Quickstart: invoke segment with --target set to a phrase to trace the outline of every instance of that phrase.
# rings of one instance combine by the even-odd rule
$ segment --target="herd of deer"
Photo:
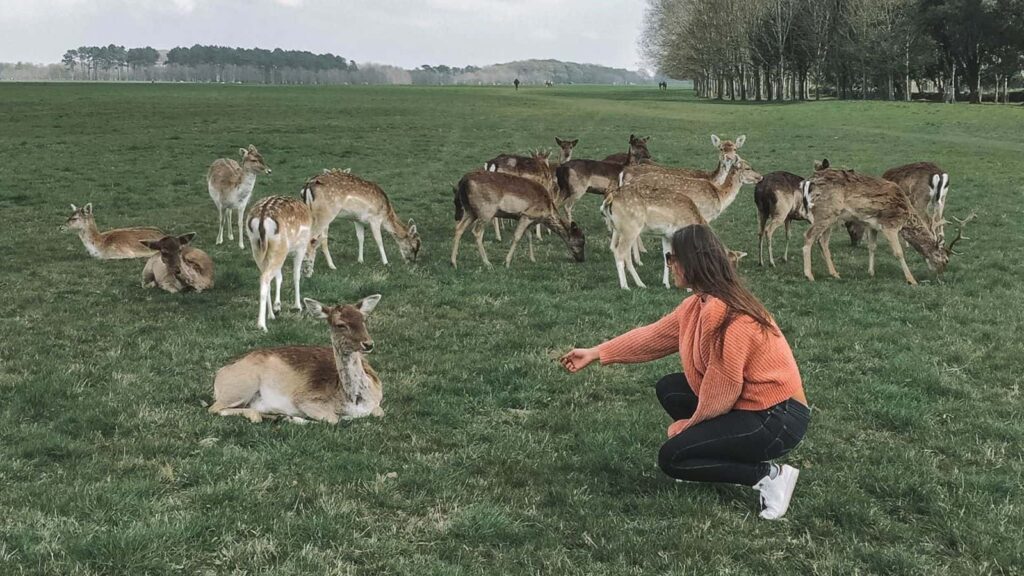
[[[627,271],[636,286],[644,287],[634,266],[642,265],[643,233],[660,235],[663,253],[669,252],[671,235],[685,225],[711,223],[735,200],[744,184],[755,184],[754,198],[759,217],[759,262],[764,265],[764,243],[767,238],[769,263],[775,265],[772,238],[778,227],[785,226],[787,259],[790,221],[809,221],[803,247],[804,273],[812,282],[811,247],[818,240],[830,274],[838,278],[829,249],[831,228],[843,220],[854,243],[866,234],[869,253],[868,273],[873,276],[877,233],[884,234],[909,283],[916,283],[904,259],[901,239],[923,255],[932,269],[941,274],[970,217],[958,221],[961,230],[948,246],[944,244],[944,211],[950,176],[931,162],[894,167],[879,178],[849,170],[832,168],[827,160],[816,164],[810,179],[782,171],[761,176],[738,153],[746,141],[743,135],[733,141],[710,137],[719,159],[712,172],[654,164],[644,138],[630,135],[628,151],[597,160],[571,158],[578,140],[555,139],[562,153],[558,163],[551,162],[547,151],[526,156],[502,154],[463,176],[453,190],[456,222],[450,263],[456,267],[461,236],[471,227],[483,263],[490,266],[482,238],[490,222],[500,242],[500,220],[518,221],[504,265],[510,266],[519,240],[528,235],[530,261],[534,260],[532,228],[546,228],[563,239],[575,261],[584,261],[585,234],[572,217],[573,208],[586,193],[602,194],[601,211],[611,233],[611,246],[621,288],[628,289]],[[257,325],[263,331],[281,308],[282,269],[289,255],[293,258],[294,306],[328,322],[332,347],[259,348],[219,369],[215,378],[212,414],[245,416],[254,422],[280,416],[299,423],[314,420],[336,423],[340,419],[383,414],[381,381],[362,355],[374,349],[364,321],[381,299],[376,294],[351,305],[327,306],[300,295],[300,277],[312,275],[318,250],[322,252],[329,268],[336,269],[328,248],[328,227],[338,217],[355,222],[359,262],[363,262],[364,227],[369,226],[384,265],[388,263],[381,230],[393,236],[405,261],[415,261],[422,244],[414,222],[402,222],[381,186],[343,170],[326,170],[308,179],[297,196],[268,196],[246,211],[258,175],[272,172],[253,145],[238,150],[242,161],[219,159],[210,166],[206,182],[220,219],[216,244],[223,244],[226,220],[228,241],[234,241],[232,211],[237,219],[239,247],[245,249],[244,233],[260,273]],[[98,231],[91,203],[73,210],[62,229],[76,230],[90,255],[100,259],[146,258],[142,284],[172,292],[212,289],[215,265],[207,253],[192,245],[195,233],[173,236],[151,227]],[[662,282],[669,286],[669,272],[664,264]],[[729,251],[734,263],[747,254]],[[272,302],[270,284],[277,284]]]

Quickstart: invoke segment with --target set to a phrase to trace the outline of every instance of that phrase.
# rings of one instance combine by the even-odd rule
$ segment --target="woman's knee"
[[[692,393],[684,374],[680,373],[673,373],[662,377],[656,384],[656,392],[659,398],[664,398],[668,395],[683,392]]]

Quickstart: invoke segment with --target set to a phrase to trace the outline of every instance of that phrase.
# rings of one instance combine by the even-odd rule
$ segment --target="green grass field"
[[[297,88],[167,85],[0,85],[0,201],[4,257],[0,276],[0,574],[1011,574],[1024,572],[1022,369],[1024,310],[1021,267],[1024,110],[1018,107],[839,102],[773,105],[711,103],[651,87],[530,89],[371,87]],[[773,270],[756,266],[756,213],[749,186],[714,225],[729,247],[750,251],[741,272],[777,318],[794,349],[815,414],[808,436],[787,461],[803,469],[793,505],[782,523],[761,522],[750,488],[674,483],[655,467],[667,420],[652,392],[658,376],[679,369],[678,359],[567,374],[553,360],[572,345],[590,345],[661,316],[684,296],[661,288],[619,291],[597,196],[586,196],[575,212],[588,236],[587,262],[576,265],[556,237],[545,238],[532,265],[523,246],[511,269],[484,270],[467,235],[456,271],[448,265],[454,223],[451,184],[495,154],[553,145],[553,136],[579,137],[578,158],[623,151],[630,132],[651,136],[651,153],[662,163],[709,168],[716,159],[708,134],[749,136],[741,154],[758,170],[806,173],[819,158],[873,173],[910,161],[936,161],[953,175],[947,213],[980,215],[940,283],[914,251],[906,256],[921,285],[909,288],[882,240],[876,279],[867,278],[867,251],[834,234],[833,251],[842,280],[829,279],[815,250],[816,284],[803,279],[798,256]],[[370,358],[384,380],[386,417],[328,425],[254,424],[206,414],[215,369],[254,346],[328,343],[325,325],[287,310],[264,335],[256,329],[257,272],[248,250],[215,244],[217,216],[204,184],[208,163],[253,142],[275,172],[258,180],[254,197],[297,193],[304,179],[326,167],[348,167],[385,187],[402,218],[415,218],[424,242],[418,265],[406,265],[389,237],[390,268],[382,266],[367,234],[367,264],[356,265],[352,225],[336,221],[330,238],[338,271],[321,266],[302,293],[330,304],[384,294],[369,326],[378,348]],[[143,262],[90,259],[75,234],[57,232],[73,204],[93,203],[100,228],[149,224],[180,233],[193,231],[218,265],[215,290],[177,296],[139,287]],[[658,252],[651,241],[643,278],[658,286]],[[488,236],[491,259],[499,263],[508,247]],[[798,255],[804,226],[797,224],[790,255]]]

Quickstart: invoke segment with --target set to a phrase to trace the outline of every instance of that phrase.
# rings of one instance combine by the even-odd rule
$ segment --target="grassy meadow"
[[[0,240],[0,574],[122,574],[1018,574],[1024,572],[1024,461],[1022,230],[1022,107],[847,102],[759,105],[697,101],[690,93],[645,87],[469,88],[359,87],[310,88],[170,85],[20,85],[0,84]],[[841,229],[831,240],[841,280],[830,279],[815,249],[815,284],[803,279],[799,254],[804,224],[795,224],[789,263],[759,269],[752,186],[713,225],[730,247],[748,251],[742,274],[778,319],[798,358],[814,414],[808,436],[787,460],[803,470],[789,514],[779,523],[760,521],[750,488],[675,483],[655,467],[668,422],[652,391],[657,377],[679,369],[678,359],[565,373],[553,359],[573,345],[588,346],[662,316],[684,296],[662,288],[656,241],[640,271],[650,289],[619,290],[597,196],[585,197],[574,211],[588,236],[586,263],[574,264],[556,236],[543,239],[531,264],[522,245],[512,268],[483,269],[469,234],[463,240],[459,270],[450,269],[454,181],[496,153],[554,146],[553,136],[580,137],[577,158],[624,151],[629,133],[650,135],[650,151],[662,164],[712,167],[711,134],[749,137],[741,153],[757,170],[807,172],[820,157],[875,174],[907,161],[934,160],[952,175],[947,214],[979,213],[943,279],[938,282],[915,251],[906,257],[921,286],[909,287],[882,239],[874,279],[867,277],[867,248],[851,248]],[[415,218],[424,243],[417,265],[402,263],[396,243],[384,238],[392,265],[383,267],[368,233],[365,265],[356,264],[353,226],[336,221],[330,239],[337,272],[322,265],[302,293],[332,305],[378,292],[384,296],[369,324],[378,348],[369,358],[384,379],[386,416],[328,426],[263,423],[207,415],[215,369],[254,346],[329,343],[324,324],[290,311],[290,267],[285,269],[284,312],[265,335],[256,329],[257,271],[248,252],[229,242],[215,247],[217,215],[205,186],[208,163],[252,142],[274,172],[258,179],[254,197],[297,193],[304,179],[326,167],[347,168],[384,186],[402,219]],[[99,261],[89,257],[75,234],[57,232],[73,204],[93,203],[99,228],[152,224],[177,233],[194,231],[217,265],[216,287],[208,293],[175,295],[140,288],[142,261]],[[509,239],[499,244],[487,233],[491,260],[501,264]]]

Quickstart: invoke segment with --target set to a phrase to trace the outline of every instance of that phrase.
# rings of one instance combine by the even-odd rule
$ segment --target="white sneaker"
[[[774,479],[767,475],[754,485],[754,489],[759,491],[762,508],[760,517],[767,520],[773,520],[781,518],[787,511],[799,474],[799,470],[789,465],[783,465]]]

